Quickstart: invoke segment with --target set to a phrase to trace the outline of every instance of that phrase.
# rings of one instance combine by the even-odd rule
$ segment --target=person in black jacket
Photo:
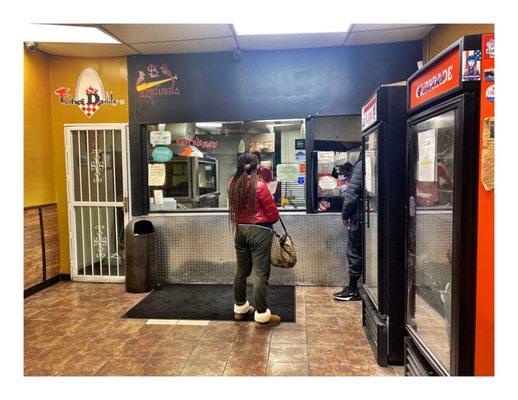
[[[343,222],[348,228],[348,241],[346,251],[349,267],[349,284],[340,292],[332,294],[334,299],[344,301],[356,301],[360,300],[357,284],[362,272],[362,254],[361,237],[360,214],[360,199],[363,171],[362,166],[361,155],[354,166],[351,179],[349,185],[344,193],[344,200],[342,212],[342,218]]]

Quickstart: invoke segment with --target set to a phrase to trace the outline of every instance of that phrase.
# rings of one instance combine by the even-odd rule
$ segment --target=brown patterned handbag
[[[272,230],[271,264],[276,267],[283,268],[293,268],[297,262],[297,258],[294,244],[286,229],[282,219],[278,218],[285,232],[282,236],[281,236]]]

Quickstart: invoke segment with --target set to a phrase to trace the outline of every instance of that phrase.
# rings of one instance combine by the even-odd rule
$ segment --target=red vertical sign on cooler
[[[475,376],[494,376],[494,371],[494,190],[486,190],[482,182],[482,152],[484,144],[484,128],[494,117],[494,78],[494,34],[483,34],[482,39],[482,47],[480,101],[480,134],[479,157],[478,202],[477,273],[475,352]]]

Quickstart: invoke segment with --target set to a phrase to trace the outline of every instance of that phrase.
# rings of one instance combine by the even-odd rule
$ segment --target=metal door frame
[[[384,122],[379,122],[372,125],[362,136],[362,193],[360,201],[361,220],[363,225],[362,234],[362,277],[364,289],[378,314],[384,317],[387,313],[386,295],[387,291],[387,273],[382,255],[383,237],[380,227],[382,228],[384,221],[384,207],[381,200],[380,190],[383,190],[380,177],[382,172],[379,167],[384,161],[383,153],[380,150],[380,143],[382,139],[385,126]],[[366,244],[367,224],[365,217],[365,172],[365,143],[367,136],[376,133],[377,149],[377,163],[378,167],[377,174],[377,196],[378,200],[377,211],[377,247],[376,251],[378,290],[377,300],[375,301],[370,291],[366,285],[367,270],[366,259],[366,254],[367,248]]]
[[[96,203],[105,205],[109,204],[118,207],[122,207],[124,216],[124,226],[129,222],[131,213],[130,195],[129,152],[129,129],[128,124],[120,123],[110,123],[90,124],[64,124],[66,177],[69,238],[70,274],[72,280],[82,282],[98,282],[121,283],[125,281],[125,276],[89,275],[83,275],[78,273],[77,255],[76,248],[77,240],[75,214],[75,207],[80,206],[94,206]],[[74,192],[75,184],[74,178],[72,139],[72,131],[83,130],[121,130],[122,183],[123,197],[123,202],[94,202],[76,201]]]
[[[415,176],[411,166],[416,158],[414,137],[411,129],[414,125],[453,110],[455,114],[454,127],[455,131],[454,154],[454,185],[452,226],[452,281],[450,352],[450,368],[448,371],[408,323],[408,313],[405,317],[405,323],[408,334],[437,373],[447,376],[473,376],[474,358],[475,309],[477,231],[476,220],[471,216],[476,215],[478,199],[476,193],[478,174],[478,124],[479,118],[476,106],[479,94],[467,92],[439,103],[412,116],[407,122],[408,197],[412,196],[415,190]],[[409,253],[415,253],[414,220],[407,212],[407,268],[406,272],[407,288],[412,277],[410,273],[416,262],[410,260]],[[408,293],[405,293],[408,308]]]

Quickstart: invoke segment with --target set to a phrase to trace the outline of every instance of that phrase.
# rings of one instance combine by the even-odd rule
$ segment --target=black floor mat
[[[202,320],[233,320],[233,306],[234,302],[233,285],[201,284],[173,284],[171,285],[161,285],[126,313],[123,317],[128,318],[153,319],[179,319]],[[295,286],[273,285],[268,287],[268,305],[272,313],[280,315],[283,322],[296,322]],[[247,297],[252,305],[252,286],[247,284]],[[247,319],[253,322],[253,315]]]

